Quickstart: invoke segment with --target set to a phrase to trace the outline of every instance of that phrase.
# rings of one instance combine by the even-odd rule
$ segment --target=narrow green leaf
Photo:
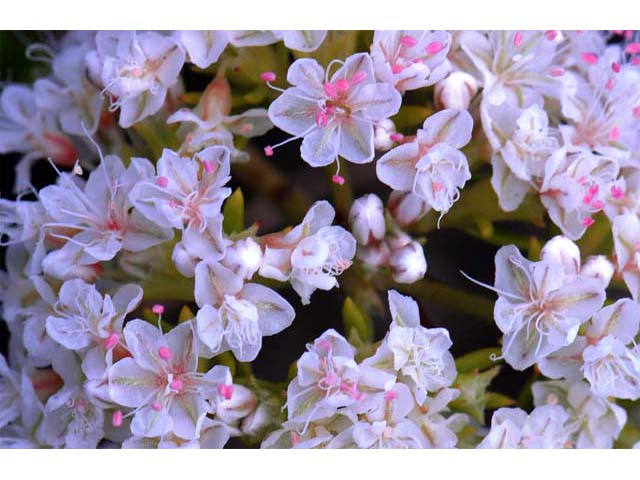
[[[223,209],[224,220],[223,221],[223,229],[226,234],[229,235],[235,232],[241,232],[244,227],[244,198],[241,189],[237,188],[233,194],[226,200]]]

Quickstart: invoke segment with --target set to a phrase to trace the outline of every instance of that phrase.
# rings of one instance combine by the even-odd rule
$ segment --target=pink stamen
[[[328,118],[325,112],[321,110],[318,110],[315,116],[315,120],[316,124],[320,127],[326,127],[328,123]]]
[[[355,85],[360,83],[366,79],[367,75],[365,72],[361,71],[355,73],[351,79],[351,83]]]
[[[522,44],[523,40],[523,32],[521,31],[519,31],[515,33],[515,34],[513,42],[515,47],[517,48],[518,47]]]
[[[393,64],[391,68],[393,73],[396,74],[401,73],[404,69],[405,68],[401,65],[396,63],[397,64]]]
[[[609,140],[613,142],[617,141],[620,137],[621,133],[620,128],[616,126],[614,126],[611,130],[609,134]]]
[[[226,400],[230,400],[233,396],[234,386],[232,385],[223,384],[219,384],[217,388],[219,395],[224,397]]]
[[[581,56],[582,60],[586,63],[590,65],[594,65],[596,64],[598,60],[598,56],[594,53],[590,52],[585,52],[581,54]]]
[[[323,88],[326,94],[331,98],[336,98],[338,94],[337,90],[336,85],[333,84],[329,82],[325,82],[327,83],[324,83]]]
[[[551,68],[549,72],[552,77],[559,77],[564,75],[565,74],[565,70],[563,68],[559,67],[553,67],[555,68]]]
[[[173,353],[167,346],[163,346],[159,349],[158,353],[161,359],[165,360],[166,361],[172,358],[173,358]]]
[[[206,172],[210,174],[214,172],[215,170],[215,165],[212,161],[208,160],[204,161],[203,162],[203,167]]]
[[[603,201],[601,200],[594,200],[591,205],[594,209],[598,211],[603,209],[605,205]]]
[[[612,77],[608,79],[605,85],[605,89],[610,90],[611,90],[614,88],[615,84],[615,79]]]
[[[619,73],[621,69],[620,64],[616,62],[613,62],[611,66],[612,71],[615,73]]]
[[[558,34],[558,31],[554,30],[549,30],[545,32],[545,36],[547,39],[547,40],[551,41],[555,40]]]
[[[349,90],[350,86],[349,81],[344,79],[340,79],[335,82],[335,86],[338,91],[341,92],[345,92]]]
[[[433,191],[436,192],[442,191],[444,187],[442,183],[438,182],[433,182],[432,185]]]
[[[624,198],[624,193],[622,189],[619,187],[614,185],[614,186],[611,187],[611,196],[615,199],[621,199],[623,196]]]
[[[319,347],[328,352],[331,350],[332,346],[331,342],[328,340],[324,340],[320,342],[319,343]]]
[[[160,411],[164,408],[162,403],[158,402],[154,402],[151,404],[151,408],[155,411]]]
[[[631,65],[636,66],[640,65],[640,57],[636,56],[631,59]]]
[[[154,304],[152,307],[152,312],[155,314],[160,315],[164,313],[164,306],[160,304]]]
[[[587,227],[588,228],[594,224],[595,222],[595,220],[594,219],[590,217],[586,217],[582,222],[583,226]]]
[[[436,41],[429,43],[426,48],[426,53],[429,55],[434,55],[438,53],[443,50],[444,46],[442,42]]]
[[[640,118],[640,106],[636,106],[638,107],[634,107],[632,111],[634,118]]]
[[[271,157],[274,154],[272,146],[267,146],[265,147],[264,148],[264,152],[267,157]]]
[[[342,186],[345,182],[345,178],[337,174],[332,176],[332,182],[338,185]]]
[[[171,390],[178,391],[178,392],[182,390],[184,386],[183,382],[180,378],[177,378],[173,379],[169,386]]]
[[[161,176],[156,179],[156,184],[162,188],[166,188],[168,186],[169,182],[168,178],[163,176]]]
[[[398,394],[396,391],[390,390],[386,392],[385,391],[384,398],[386,401],[390,401],[394,400],[398,398]]]
[[[107,351],[113,349],[117,344],[119,340],[119,335],[115,333],[111,333],[113,334],[110,334],[105,343],[105,347]]]
[[[275,80],[276,79],[276,75],[275,73],[270,71],[267,71],[260,74],[260,79],[265,82],[271,82]]]
[[[640,42],[635,42],[628,44],[625,49],[625,53],[629,54],[633,54],[640,53]]]
[[[400,133],[392,133],[389,138],[394,142],[399,142],[403,140],[404,139],[404,135]]]
[[[409,35],[405,35],[400,38],[400,44],[406,47],[411,47],[417,44],[417,40],[413,37]]]
[[[121,427],[123,423],[123,414],[121,410],[117,410],[113,413],[112,418],[112,425],[117,428],[117,427]]]

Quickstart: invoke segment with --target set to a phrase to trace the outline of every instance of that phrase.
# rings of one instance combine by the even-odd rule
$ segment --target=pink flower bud
[[[579,272],[583,275],[601,280],[606,288],[611,280],[615,270],[614,265],[611,263],[605,255],[589,256]]]
[[[476,80],[470,75],[464,72],[452,72],[449,76],[435,85],[435,97],[437,108],[450,108],[466,110],[469,107],[471,100],[478,90],[478,86]]]
[[[413,283],[423,278],[427,269],[427,264],[422,246],[417,241],[413,241],[403,247],[392,252],[389,259],[389,265],[394,281],[407,284]]]

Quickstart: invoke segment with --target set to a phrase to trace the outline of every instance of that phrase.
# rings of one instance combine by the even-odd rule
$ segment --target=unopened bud
[[[262,403],[242,421],[241,429],[244,434],[252,436],[256,435],[265,429],[270,424],[274,421],[273,415],[271,414],[269,408],[264,404]]]
[[[383,120],[376,122],[374,126],[374,146],[377,151],[389,151],[394,145],[395,141],[390,137],[396,133],[395,123],[389,119],[383,119]]]
[[[233,384],[233,395],[228,399],[224,399],[218,402],[216,410],[216,417],[226,423],[230,423],[245,417],[249,415],[256,407],[257,403],[256,397],[251,390],[241,385],[237,385]]]
[[[435,85],[435,93],[436,107],[439,109],[447,108],[467,110],[471,101],[478,89],[477,81],[470,75],[464,72],[459,71],[451,73],[447,78],[442,80]]]
[[[416,222],[426,215],[430,209],[429,204],[424,200],[411,192],[407,192],[393,191],[391,194],[387,203],[390,213],[399,225],[405,227]]]
[[[259,244],[251,238],[247,238],[234,242],[231,246],[227,247],[226,253],[222,263],[230,269],[241,276],[245,279],[251,279],[258,270],[262,263],[263,253]]]
[[[562,235],[558,235],[547,242],[542,249],[540,256],[541,260],[559,264],[562,265],[567,275],[576,275],[580,270],[580,251],[576,244],[568,238]]]
[[[357,254],[358,260],[367,268],[371,270],[375,270],[383,266],[388,264],[390,253],[389,245],[385,242],[381,242],[365,246],[358,247]]]
[[[378,196],[374,194],[369,194],[355,200],[353,203],[349,213],[349,221],[352,232],[358,243],[366,245],[375,240],[381,240],[385,235],[386,225],[385,227],[384,207],[382,202]]]
[[[179,273],[188,278],[194,277],[195,273],[195,268],[198,262],[197,259],[190,255],[183,245],[181,241],[175,245],[172,255],[172,260],[175,266]]]
[[[400,231],[398,231],[386,237],[385,241],[388,245],[391,250],[397,250],[407,245],[412,242],[412,237],[405,233]]]
[[[609,284],[615,271],[614,266],[605,255],[589,256],[579,272],[583,275],[601,280],[606,288]]]
[[[427,268],[427,264],[422,246],[417,241],[413,241],[390,254],[389,265],[394,281],[408,284],[413,283],[423,278],[426,273]]]

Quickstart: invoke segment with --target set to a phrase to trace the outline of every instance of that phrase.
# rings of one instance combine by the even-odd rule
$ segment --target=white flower
[[[234,134],[249,138],[262,135],[273,127],[267,115],[267,110],[255,108],[238,115],[230,115],[231,107],[231,89],[225,77],[219,73],[212,81],[203,92],[198,104],[194,110],[183,108],[175,112],[167,119],[167,123],[182,123],[181,132],[185,132],[185,139],[178,152],[182,156],[190,156],[209,146],[216,145],[223,145],[230,149],[232,160],[245,161],[249,159],[248,153],[237,150],[234,146]]]
[[[273,290],[255,283],[243,283],[243,278],[217,262],[205,260],[199,263],[195,270],[195,300],[200,307],[196,321],[198,336],[211,351],[212,355],[231,350],[238,360],[245,362],[254,360],[261,349],[262,337],[276,334],[288,327],[293,321],[295,313],[290,304]]]
[[[40,198],[50,220],[44,226],[49,236],[67,241],[60,251],[48,254],[73,258],[70,264],[84,265],[111,260],[122,249],[130,251],[141,251],[172,238],[173,233],[163,224],[155,224],[148,220],[136,209],[131,210],[132,204],[129,199],[129,193],[137,183],[149,178],[153,173],[153,167],[147,159],[134,158],[127,169],[117,156],[106,156],[98,168],[91,173],[87,182],[83,184],[75,177],[65,173],[61,174],[58,185],[50,185],[40,190]]]
[[[340,156],[348,161],[356,163],[368,163],[374,159],[374,123],[396,114],[401,104],[401,96],[391,84],[376,82],[370,56],[364,53],[358,53],[347,58],[343,65],[329,78],[329,69],[325,71],[314,59],[298,59],[288,69],[287,80],[294,86],[284,91],[269,107],[269,117],[274,125],[298,138],[303,138],[301,149],[301,158],[314,167],[329,165]],[[267,153],[272,154],[273,147],[268,147]]]
[[[586,332],[587,345],[582,354],[584,361],[582,370],[594,393],[600,396],[611,396],[636,400],[640,397],[640,351],[636,348],[631,346],[639,330],[640,314],[640,307],[633,301],[629,299],[621,299],[599,311],[593,318]]]
[[[304,425],[303,432],[311,421],[333,416],[338,408],[354,404],[365,399],[365,395],[358,387],[359,370],[354,358],[355,350],[344,338],[334,330],[330,329],[307,346],[307,350],[298,361],[297,376],[289,385],[287,392],[287,405],[288,419],[298,424]]]
[[[20,400],[21,390],[21,385],[20,376],[8,366],[4,356],[0,355],[0,430],[20,416],[21,404]]]
[[[176,83],[185,59],[185,52],[173,39],[155,32],[113,31],[114,32],[102,31],[96,34],[96,50],[89,52],[87,61],[100,71],[100,78],[105,91],[111,95],[111,110],[120,109],[119,125],[125,129],[159,111],[163,106],[168,89]]]
[[[442,328],[434,328],[428,329],[420,325],[420,317],[417,303],[411,298],[400,294],[393,290],[389,290],[388,295],[392,321],[389,331],[381,346],[374,356],[364,361],[363,365],[384,370],[388,372],[396,372],[401,377],[403,382],[409,385],[419,404],[424,403],[428,392],[434,392],[452,384],[457,374],[453,357],[449,351],[452,344],[447,330]]]
[[[535,406],[561,404],[571,416],[567,427],[572,433],[571,438],[576,448],[612,448],[614,442],[618,437],[627,420],[627,414],[624,409],[605,398],[594,395],[587,384],[582,381],[571,384],[561,381],[535,382],[532,387]]]
[[[16,180],[14,188],[14,192],[22,192],[30,186],[31,174],[31,168],[36,161],[42,158],[51,158],[56,165],[71,166],[78,158],[79,154],[72,141],[63,133],[59,129],[54,115],[40,110],[36,107],[35,95],[32,89],[24,85],[12,84],[5,87],[0,95],[0,153],[16,152],[24,154],[16,166]]]
[[[64,132],[69,134],[82,136],[85,130],[92,134],[97,130],[104,101],[99,90],[89,79],[86,73],[85,56],[92,47],[92,44],[70,45],[56,54],[51,64],[52,77],[39,79],[34,82],[35,101],[38,108],[42,111],[49,112],[57,117]]]
[[[411,192],[427,202],[430,207],[445,214],[459,198],[459,191],[471,177],[466,156],[459,150],[470,141],[473,124],[472,118],[467,111],[450,109],[438,112],[426,119],[414,141],[401,144],[382,156],[376,165],[377,176],[383,182],[395,190]]]
[[[59,349],[53,357],[53,369],[62,377],[64,384],[62,388],[48,399],[45,406],[45,414],[43,422],[44,436],[48,444],[58,448],[64,445],[68,448],[96,448],[98,443],[104,436],[103,426],[105,405],[98,400],[86,389],[78,360],[74,353],[67,350]]]
[[[535,408],[529,415],[520,408],[501,408],[494,412],[491,423],[491,430],[478,446],[478,448],[561,448],[566,447],[571,433],[567,424],[570,416],[561,405],[544,405]]]
[[[612,224],[612,228],[618,271],[620,272],[633,298],[637,300],[640,296],[640,220],[634,213],[628,213],[614,218]]]
[[[445,31],[415,31],[395,30],[393,31],[375,31],[371,50],[371,54],[376,78],[380,81],[392,84],[402,93],[408,90],[413,90],[432,85],[445,77],[452,69],[447,57],[451,44],[451,34]]]
[[[301,224],[286,233],[268,235],[263,238],[264,255],[260,273],[263,277],[283,281],[289,280],[293,288],[300,296],[303,304],[308,304],[312,293],[317,289],[329,290],[339,285],[335,277],[351,266],[356,249],[356,241],[348,231],[338,226],[331,226],[335,213],[333,208],[327,201],[318,201],[310,208]]]
[[[579,326],[601,307],[605,297],[604,285],[596,279],[579,276],[567,276],[562,264],[547,261],[531,262],[523,258],[515,246],[504,246],[497,252],[495,260],[496,265],[495,290],[499,296],[495,306],[494,316],[498,328],[504,333],[503,354],[506,361],[515,369],[522,370],[532,365],[542,358],[572,343],[578,332]]]
[[[195,154],[191,158],[183,157],[168,149],[164,149],[161,157],[157,163],[157,175],[137,183],[130,193],[130,199],[136,209],[151,221],[157,224],[183,230],[191,224],[201,232],[206,229],[208,221],[219,216],[222,203],[230,194],[232,190],[223,186],[229,181],[229,149],[221,146],[211,146]]]
[[[194,329],[191,322],[181,323],[166,334],[147,322],[136,319],[128,322],[124,329],[127,348],[133,355],[116,362],[108,371],[110,394],[113,401],[123,406],[135,408],[131,428],[133,435],[144,437],[162,436],[171,433],[183,439],[189,440],[199,438],[206,413],[211,409],[205,399],[217,399],[219,386],[232,383],[228,367],[216,366],[204,375],[197,372],[198,352]]]
[[[142,299],[142,288],[133,284],[124,285],[117,290],[113,296],[100,294],[94,285],[87,284],[81,279],[65,281],[60,289],[58,299],[53,308],[54,312],[46,320],[46,332],[52,339],[67,349],[80,352],[83,360],[82,369],[86,376],[93,379],[101,378],[111,361],[113,349],[122,342],[121,333],[125,316],[136,309]]]
[[[372,241],[381,240],[384,238],[386,228],[385,224],[384,209],[382,202],[378,196],[374,194],[369,194],[355,200],[352,205],[349,214],[349,221],[353,235],[361,245],[366,245]]]

